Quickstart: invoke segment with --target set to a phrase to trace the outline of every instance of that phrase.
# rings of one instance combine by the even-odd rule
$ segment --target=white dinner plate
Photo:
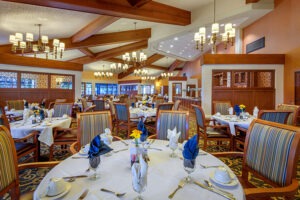
[[[225,184],[226,183],[219,182],[219,181],[215,179],[214,174],[214,172],[211,172],[209,176],[211,180],[215,183],[220,186],[227,187],[233,187],[237,185],[238,183],[234,176],[234,174],[230,173],[229,174],[231,178],[231,181],[230,182]]]
[[[65,191],[64,191],[61,193],[55,196],[46,196],[41,199],[45,200],[55,200],[60,198],[67,194],[70,190],[71,188],[71,183],[66,182],[66,187]]]
[[[79,152],[80,155],[88,155],[88,153],[85,153],[82,148]]]

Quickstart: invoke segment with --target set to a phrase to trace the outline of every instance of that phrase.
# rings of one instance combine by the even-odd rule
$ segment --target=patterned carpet
[[[30,191],[34,191],[36,187],[50,169],[46,168],[43,168],[39,169],[29,169],[21,171],[20,172],[20,185],[21,193],[24,193]],[[220,158],[224,163],[230,167],[237,176],[241,176],[241,167],[242,159],[241,159]],[[194,115],[190,115],[189,125],[190,129],[189,131],[193,136],[196,132],[196,123]],[[269,187],[269,186],[265,184],[260,180],[252,176],[251,175],[250,180],[251,182],[260,187]],[[69,153],[65,154],[55,153],[55,157],[54,155],[55,160],[62,160],[70,155]],[[228,151],[225,149],[217,149],[209,147],[207,151],[209,152],[224,151]],[[49,154],[47,146],[42,146],[42,153],[46,156]],[[297,168],[297,177],[299,181],[300,179],[300,161]],[[300,195],[296,195],[295,199],[299,199],[300,200]],[[202,142],[200,140],[200,147],[202,146]],[[4,198],[5,200],[10,198]],[[276,199],[280,199],[282,198],[278,198]],[[126,135],[126,133],[123,134]]]

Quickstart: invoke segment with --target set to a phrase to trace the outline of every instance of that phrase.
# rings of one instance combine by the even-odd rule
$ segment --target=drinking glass
[[[100,156],[101,155],[89,158],[90,169],[94,170],[93,171],[93,173],[91,177],[89,177],[93,180],[96,180],[98,178],[97,169],[98,168],[101,161]]]
[[[178,142],[172,142],[168,144],[170,145],[169,146],[172,151],[172,153],[170,155],[171,158],[176,158],[177,156],[175,152],[175,151],[178,147]]]
[[[145,191],[147,184],[147,177],[139,177],[138,183],[133,182],[136,180],[132,180],[132,182],[133,190],[138,193],[138,196],[133,199],[136,200],[143,200],[143,198],[141,194],[144,190]],[[134,165],[138,165],[137,167],[141,168],[140,167],[140,163],[134,163]]]
[[[188,174],[188,175],[185,179],[186,183],[190,183],[192,182],[192,178],[191,178],[190,174],[195,171],[196,161],[196,159],[187,159],[185,157],[183,161],[184,169]]]

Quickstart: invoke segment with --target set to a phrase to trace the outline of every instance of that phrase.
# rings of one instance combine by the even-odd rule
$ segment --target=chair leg
[[[53,151],[54,145],[51,145],[49,148],[49,161],[52,161],[53,159]]]

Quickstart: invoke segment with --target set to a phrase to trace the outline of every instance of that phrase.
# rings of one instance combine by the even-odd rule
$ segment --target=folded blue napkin
[[[132,109],[133,108],[135,107],[135,103],[133,101],[131,104]]]
[[[198,138],[197,135],[194,135],[193,137],[188,140],[184,146],[183,153],[183,157],[186,159],[192,160],[196,158],[199,152],[198,142]]]
[[[239,105],[235,105],[234,108],[235,113],[238,115],[241,113],[241,110]]]
[[[148,131],[146,127],[143,122],[143,120],[140,120],[137,127],[138,129],[138,130],[142,131],[142,133],[140,137],[140,141],[143,142],[147,140],[148,135]]]
[[[107,153],[113,150],[114,149],[112,149],[102,141],[100,135],[96,135],[98,136],[95,136],[93,140],[92,140],[90,144],[90,148],[88,154],[90,159],[91,158],[96,157]]]

